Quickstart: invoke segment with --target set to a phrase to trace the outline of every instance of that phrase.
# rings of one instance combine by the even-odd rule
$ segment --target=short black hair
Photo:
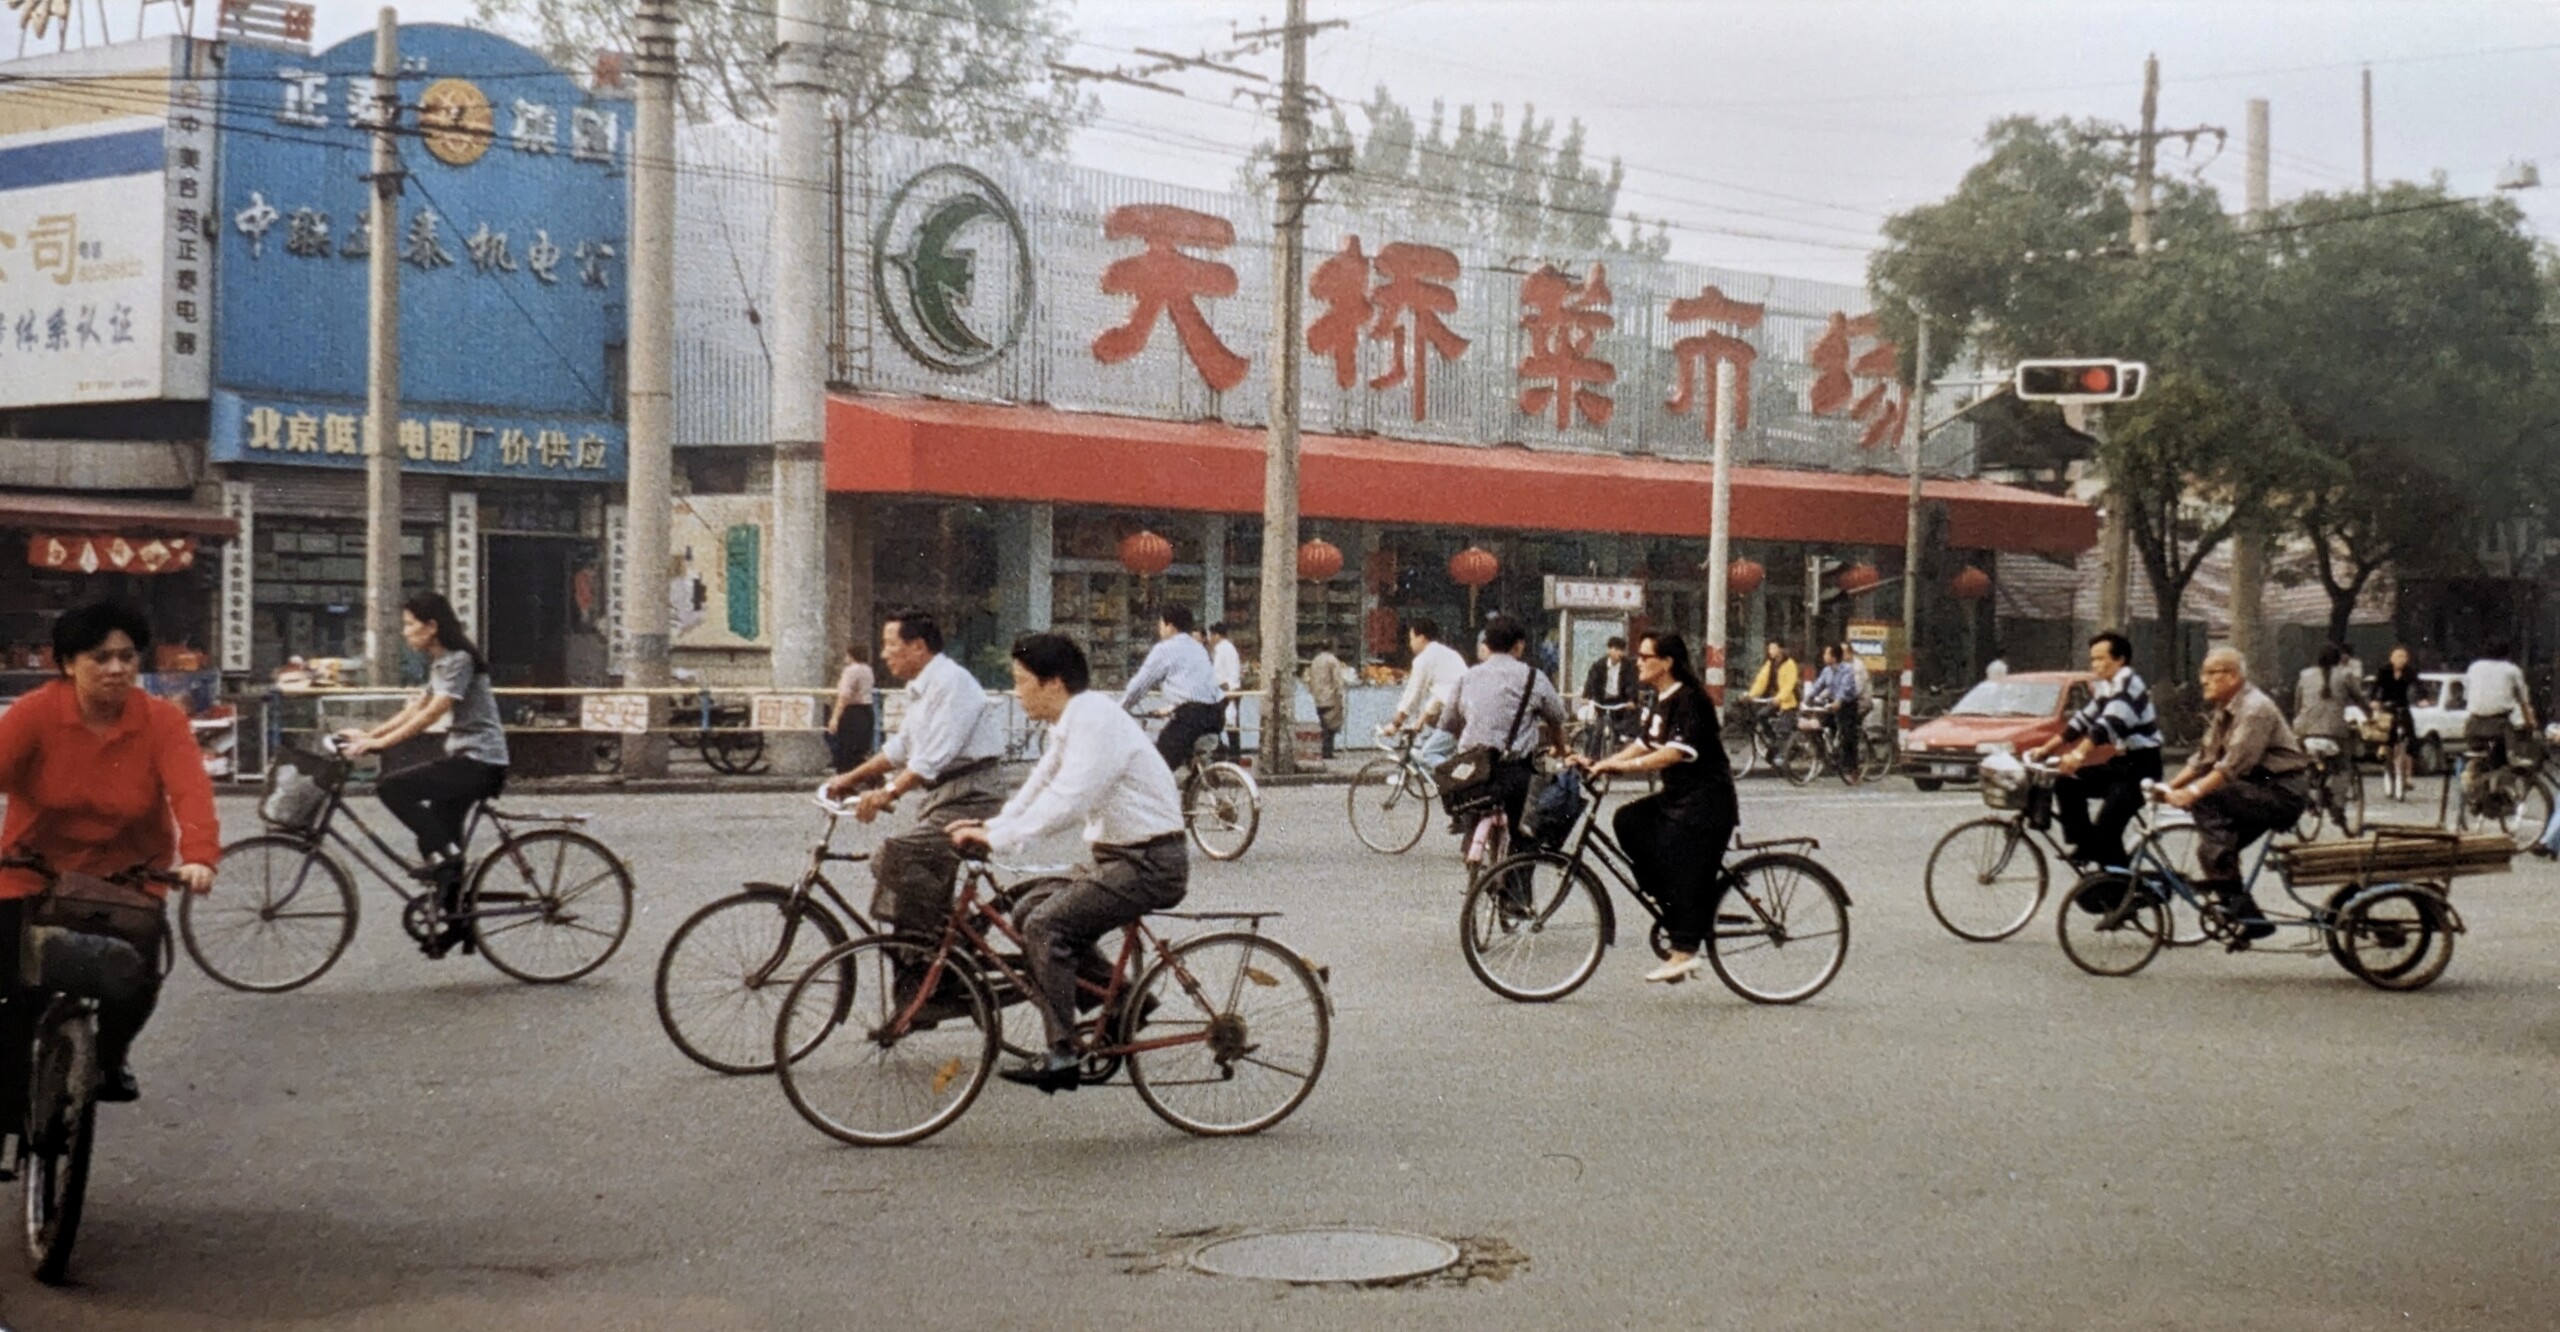
[[[1625,637],[1613,636],[1607,639],[1605,647],[1609,649],[1625,650],[1628,645]]]
[[[1071,637],[1054,632],[1034,632],[1019,636],[1011,647],[1010,658],[1038,680],[1061,682],[1070,695],[1083,693],[1090,685],[1090,664],[1085,652]]]
[[[1172,626],[1177,633],[1191,633],[1195,623],[1192,613],[1188,607],[1180,605],[1167,605],[1158,610],[1157,617],[1161,623]]]
[[[1507,653],[1527,640],[1528,632],[1520,622],[1507,615],[1495,615],[1487,620],[1482,632],[1482,640],[1488,649],[1496,653]]]
[[[2129,637],[2120,632],[2111,630],[2098,633],[2088,640],[2088,646],[2106,645],[2112,658],[2121,662],[2129,662],[2133,654],[2133,646]]]
[[[1441,636],[1440,628],[1434,619],[1426,616],[1417,616],[1406,621],[1405,627],[1407,634],[1421,637],[1428,641],[1438,641]]]
[[[2490,659],[2497,660],[2509,660],[2514,656],[2515,650],[2511,642],[2500,641],[2492,644],[2485,655]]]
[[[917,608],[905,608],[891,612],[883,625],[894,624],[896,634],[901,641],[908,643],[922,642],[929,651],[938,654],[944,649],[943,632],[931,613]]]
[[[1228,635],[1228,625],[1223,621],[1211,622],[1206,631],[1209,635],[1223,637]]]
[[[52,630],[53,655],[58,670],[67,675],[73,659],[99,647],[113,632],[122,631],[132,642],[136,650],[147,658],[154,640],[148,617],[137,607],[124,601],[100,600],[68,611],[56,618]]]

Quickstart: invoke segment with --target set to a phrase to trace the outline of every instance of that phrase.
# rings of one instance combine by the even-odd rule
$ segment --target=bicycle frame
[[[825,874],[827,864],[868,862],[871,852],[838,852],[832,844],[842,816],[831,812],[821,837],[812,848],[807,866],[786,892],[784,932],[772,956],[746,978],[751,989],[775,982],[774,973],[790,955],[800,923],[800,909],[813,894],[820,896],[842,917],[868,933],[873,927],[867,915],[854,908]]]
[[[1597,862],[1616,881],[1619,889],[1636,902],[1658,925],[1663,917],[1655,904],[1638,889],[1633,859],[1598,823],[1597,813],[1606,793],[1605,784],[1595,790],[1564,855],[1579,870],[1585,866],[1588,853],[1597,851]],[[1728,934],[1724,929],[1728,913],[1719,909],[1712,932],[1716,937],[1749,938],[1784,929],[1750,893],[1728,893],[1719,887],[1718,900],[1736,895],[1750,907],[1758,928]],[[1728,850],[1748,853],[1786,848],[1820,849],[1818,840],[1809,836],[1750,842],[1736,840]],[[1600,895],[1603,906],[1602,939],[1604,946],[1615,943],[1615,918],[1606,893]],[[1563,903],[1568,895],[1560,893],[1537,922],[1543,925]],[[1718,875],[1723,876],[1730,867],[1719,862]]]
[[[2219,901],[2205,898],[2188,879],[2154,852],[2148,838],[2136,845],[2126,875],[2131,883],[2156,882],[2212,922],[2228,919]],[[2322,947],[2320,939],[2331,931],[2321,912],[2298,894],[2288,877],[2278,874],[2280,886],[2303,913],[2299,916],[2270,913],[2261,908],[2261,914],[2271,925],[2306,927],[2315,936],[2309,944],[2284,946],[2312,950]],[[2256,854],[2242,883],[2242,891],[2253,896],[2275,850],[2276,835],[2271,832],[2260,837]],[[2134,901],[2133,895],[2127,894],[2126,901]]]
[[[309,850],[317,850],[326,842],[343,850],[404,903],[404,910],[423,900],[435,902],[437,895],[422,888],[413,894],[401,885],[401,877],[413,877],[425,868],[424,860],[413,862],[396,850],[363,819],[341,790],[333,792],[316,828],[308,833],[291,834]],[[511,844],[507,825],[520,821],[572,823],[584,821],[576,817],[552,820],[500,815],[486,798],[474,804],[459,842],[463,861],[472,864],[471,847],[483,822],[499,827],[500,843],[490,854],[494,855]],[[509,916],[542,914],[543,906],[537,902],[485,910],[476,907],[454,918],[497,919]],[[373,848],[402,871],[397,876],[376,863],[365,850],[337,826],[340,815],[353,822]],[[289,903],[302,886],[299,879],[282,902]]]

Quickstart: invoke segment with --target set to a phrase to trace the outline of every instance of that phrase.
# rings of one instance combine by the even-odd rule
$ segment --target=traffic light
[[[2110,360],[2043,360],[2019,362],[2014,373],[2014,391],[2020,400],[2086,404],[2124,401],[2139,397],[2148,374],[2145,364]]]

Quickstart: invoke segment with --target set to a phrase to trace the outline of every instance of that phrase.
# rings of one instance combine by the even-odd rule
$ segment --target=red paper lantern
[[[1173,562],[1174,550],[1169,540],[1149,530],[1143,529],[1122,539],[1118,548],[1119,562],[1132,573],[1145,578],[1163,574]]]
[[[1749,558],[1733,560],[1728,569],[1728,592],[1734,596],[1749,596],[1758,590],[1766,580],[1766,569],[1762,564]]]
[[[1326,540],[1318,538],[1302,543],[1297,554],[1297,572],[1300,579],[1310,581],[1325,581],[1339,573],[1344,566],[1344,556],[1341,550]]]
[[[1460,585],[1473,589],[1479,589],[1493,581],[1501,571],[1498,559],[1494,554],[1479,547],[1470,546],[1450,558],[1448,568],[1451,578]]]
[[[1968,601],[1977,601],[1990,596],[1993,586],[1992,577],[1978,566],[1967,566],[1952,577],[1948,589],[1956,598]]]
[[[1842,592],[1852,595],[1863,594],[1880,586],[1883,580],[1879,570],[1872,564],[1861,562],[1850,565],[1839,572],[1836,583]]]

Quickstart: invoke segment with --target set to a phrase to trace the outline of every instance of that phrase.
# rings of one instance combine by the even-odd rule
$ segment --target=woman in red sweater
[[[35,852],[55,870],[111,876],[142,867],[172,871],[194,893],[210,891],[221,841],[209,780],[187,718],[174,706],[139,689],[140,664],[153,639],[147,618],[130,606],[104,601],[65,612],[53,628],[54,658],[62,676],[18,699],[0,714],[0,794],[6,795],[6,819],[0,819],[0,848],[13,855]],[[100,1062],[110,1073],[99,1099],[129,1102],[139,1094],[125,1056],[157,1002],[160,958],[147,958],[134,992],[100,1002]],[[24,900],[45,890],[44,877],[25,870],[0,871],[0,983],[17,986]],[[13,1001],[0,1025],[0,1048],[24,1051],[32,1005]]]

